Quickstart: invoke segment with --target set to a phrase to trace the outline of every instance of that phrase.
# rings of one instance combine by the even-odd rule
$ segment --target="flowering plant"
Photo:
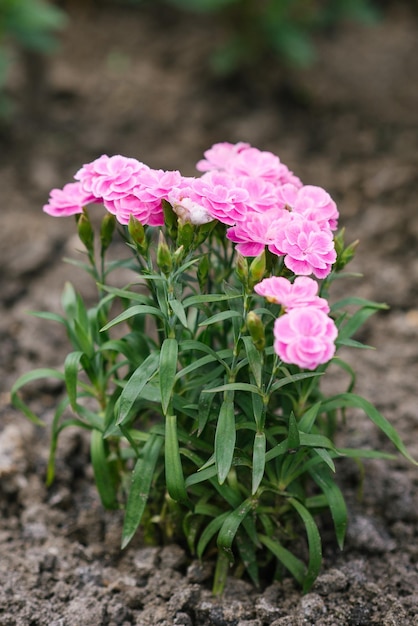
[[[85,248],[87,262],[71,261],[91,274],[99,290],[92,307],[67,283],[62,298],[64,314],[36,313],[40,317],[63,324],[73,348],[65,360],[63,370],[41,369],[23,375],[12,388],[12,400],[34,423],[41,423],[21,397],[22,386],[41,377],[53,377],[64,382],[66,392],[53,418],[47,483],[54,479],[54,463],[59,433],[70,425],[89,430],[91,437],[91,459],[98,491],[105,508],[125,508],[121,545],[126,547],[141,524],[146,541],[182,541],[198,559],[216,554],[213,591],[221,594],[232,563],[237,575],[245,572],[255,584],[269,576],[281,576],[286,569],[308,591],[321,568],[321,538],[315,518],[323,508],[331,512],[338,544],[342,549],[347,522],[346,502],[334,478],[338,457],[392,458],[384,452],[336,448],[334,440],[338,416],[349,407],[361,408],[405,457],[412,460],[392,425],[367,401],[353,392],[355,371],[335,354],[338,346],[365,347],[352,337],[369,316],[386,306],[352,296],[331,304],[328,290],[353,256],[356,244],[344,245],[344,230],[337,231],[338,211],[330,195],[320,187],[303,184],[274,154],[243,144],[216,143],[196,165],[202,175],[188,178],[175,171],[155,170],[132,158],[105,155],[82,167],[63,189],[53,189],[44,211],[52,216],[76,216],[79,237]],[[326,398],[319,384],[332,362],[349,375],[349,389]],[[127,259],[105,260],[116,226],[131,252]],[[98,202],[105,207],[98,244],[86,205]],[[132,280],[127,286],[110,285],[109,276],[122,267],[132,271]],[[302,528],[307,537],[308,557],[301,556],[299,535]]]

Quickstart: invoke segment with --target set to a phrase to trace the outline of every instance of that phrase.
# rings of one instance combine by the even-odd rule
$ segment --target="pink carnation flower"
[[[306,219],[310,219],[322,226],[328,226],[333,230],[337,229],[339,213],[335,203],[327,192],[321,187],[310,185],[306,185],[300,188],[291,184],[286,184],[278,189],[278,201],[282,206],[286,205],[293,211],[304,216]]]
[[[241,142],[234,144],[227,142],[215,143],[212,147],[204,152],[205,159],[199,161],[196,165],[196,170],[204,172],[213,170],[226,171],[231,160],[234,159],[235,155],[245,148],[251,147],[248,143]]]
[[[80,213],[82,212],[84,206],[85,206],[94,200],[91,195],[83,191],[80,182],[68,183],[61,189],[53,189],[51,190],[48,204],[43,206],[43,211],[52,216],[68,216]]]
[[[221,172],[214,171],[205,173],[199,178],[193,179],[191,186],[197,202],[206,209],[212,217],[227,225],[233,225],[240,220],[244,219],[246,211],[246,202],[248,199],[248,192],[244,189],[240,187],[233,177]]]
[[[290,220],[290,213],[284,209],[273,209],[262,213],[249,213],[246,220],[238,223],[227,230],[227,238],[237,244],[236,247],[237,251],[244,256],[258,256],[263,250],[266,245],[276,254],[275,242],[279,239],[280,233],[284,230],[286,225]]]
[[[335,352],[335,340],[338,334],[335,322],[319,309],[310,307],[297,307],[275,320],[274,328],[274,350],[284,363],[294,364],[302,368],[313,370],[321,364],[327,363],[333,356]]]
[[[332,265],[336,260],[336,254],[331,230],[322,228],[315,222],[295,213],[289,213],[291,218],[282,230],[278,231],[278,237],[270,249],[276,254],[285,256],[284,261],[286,267],[298,275],[308,275],[313,274],[319,279],[324,278],[330,273]]]
[[[254,287],[255,292],[268,300],[282,305],[285,310],[289,311],[295,308],[306,307],[311,307],[321,310],[325,313],[328,313],[330,309],[327,300],[317,295],[318,291],[318,283],[314,280],[306,276],[298,276],[292,284],[287,278],[272,276],[263,280]]]
[[[83,166],[75,175],[75,179],[81,182],[83,190],[93,194],[97,200],[104,200],[111,201],[129,194],[137,184],[137,175],[143,169],[150,169],[146,165],[140,162],[135,159],[117,155],[110,157],[106,155],[102,156],[90,163]]]
[[[162,226],[164,223],[164,216],[161,201],[157,199],[152,202],[143,202],[135,193],[131,193],[110,201],[104,201],[105,208],[111,213],[115,215],[119,223],[126,225],[129,221],[131,215],[144,225],[157,226]]]

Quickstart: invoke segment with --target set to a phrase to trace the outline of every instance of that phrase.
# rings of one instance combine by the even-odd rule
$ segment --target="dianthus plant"
[[[321,539],[317,522],[320,512],[328,508],[340,549],[343,545],[348,516],[344,497],[334,478],[339,457],[391,457],[383,452],[337,448],[334,437],[339,418],[350,406],[362,410],[405,457],[411,459],[393,427],[369,402],[353,392],[355,371],[335,354],[339,346],[362,348],[353,336],[370,315],[385,306],[351,296],[331,304],[330,286],[353,256],[356,243],[345,246],[343,230],[337,230],[337,205],[323,188],[303,184],[275,155],[243,143],[218,143],[205,152],[196,177],[185,177],[178,171],[155,170],[133,158],[104,155],[83,166],[63,189],[53,189],[44,211],[53,216],[76,216],[79,237],[85,249],[86,261],[71,261],[91,274],[98,288],[85,300],[67,283],[62,298],[63,314],[35,313],[44,318],[64,325],[72,346],[61,370],[43,368],[26,374],[15,383],[11,399],[31,420],[40,423],[21,395],[22,387],[42,377],[58,378],[66,389],[53,418],[47,482],[52,483],[59,434],[67,427],[80,427],[90,432],[92,467],[103,506],[125,511],[121,545],[125,548],[140,527],[144,541],[183,543],[192,558],[214,560],[213,592],[222,593],[228,572],[249,577],[256,585],[289,571],[306,591],[311,587],[321,567]],[[321,381],[331,363],[345,370],[349,387],[326,397],[321,391]],[[106,254],[116,233],[126,241],[126,258],[107,261]],[[86,207],[91,204],[101,204],[88,210],[102,213],[98,238]],[[121,268],[131,273],[128,286],[114,282]]]

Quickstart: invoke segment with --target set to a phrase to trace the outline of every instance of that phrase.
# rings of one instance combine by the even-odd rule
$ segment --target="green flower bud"
[[[145,253],[148,247],[148,243],[147,241],[144,227],[140,221],[138,220],[131,214],[128,225],[128,231],[131,239],[141,253]]]
[[[185,251],[189,251],[194,238],[195,228],[190,222],[183,222],[183,223],[179,221],[178,224],[177,243],[177,247],[184,246]]]
[[[246,257],[245,257],[238,253],[237,255],[236,268],[236,272],[238,277],[240,281],[244,286],[248,286],[248,263]]]
[[[254,285],[260,282],[263,278],[265,274],[266,268],[266,257],[264,249],[261,254],[254,258],[250,265],[249,272],[249,285],[250,289],[253,289]]]
[[[164,214],[164,224],[167,232],[170,238],[174,241],[176,241],[178,230],[178,217],[174,211],[170,203],[166,200],[162,200],[162,206]]]
[[[160,229],[159,236],[159,241],[157,251],[157,264],[160,269],[166,276],[170,274],[173,265],[173,261],[170,250],[165,239],[163,232]]]
[[[346,246],[344,240],[345,230],[343,227],[334,237],[334,244],[337,255],[337,259],[334,266],[335,270],[339,271],[343,270],[346,265],[353,259],[356,250],[359,243],[359,239]]]
[[[104,217],[101,223],[100,235],[101,249],[102,255],[107,250],[111,243],[116,221],[114,216],[108,212]]]
[[[254,311],[250,311],[247,316],[246,321],[247,328],[255,347],[260,351],[264,350],[265,344],[265,331],[263,323],[261,319]]]
[[[81,241],[84,245],[88,252],[92,253],[94,250],[94,232],[91,223],[90,219],[86,210],[84,208],[83,213],[77,215],[77,228],[79,237]]]
[[[199,246],[206,240],[217,224],[217,220],[214,220],[198,226],[195,233],[195,247]]]

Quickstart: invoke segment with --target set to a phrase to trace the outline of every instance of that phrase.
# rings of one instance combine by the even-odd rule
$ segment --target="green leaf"
[[[241,314],[237,312],[232,310],[227,310],[229,311],[224,311],[216,314],[208,318],[199,324],[199,327],[208,326],[216,323],[235,318],[242,318]]]
[[[217,542],[218,548],[224,552],[230,563],[234,563],[234,557],[232,549],[232,545],[239,527],[255,503],[252,498],[247,498],[240,506],[233,511],[229,513],[223,523],[218,535]]]
[[[156,467],[163,441],[163,438],[157,435],[151,434],[148,440],[145,444],[141,454],[135,465],[132,476],[132,480],[127,502],[122,535],[122,550],[128,545],[140,524],[148,499],[151,489]]]
[[[249,365],[254,377],[257,387],[261,388],[262,382],[263,362],[262,355],[259,350],[257,350],[251,337],[247,336],[242,337],[242,338],[247,356]]]
[[[30,421],[39,426],[44,426],[44,423],[34,414],[26,403],[22,400],[18,394],[19,390],[26,385],[33,382],[33,381],[45,378],[57,379],[65,382],[65,377],[63,373],[51,368],[39,368],[25,374],[18,378],[18,379],[13,385],[11,389],[11,402],[15,408],[21,411]]]
[[[260,395],[262,395],[262,393],[258,387],[249,383],[242,383],[239,382],[235,383],[229,383],[216,387],[202,391],[205,393],[215,393],[225,391],[243,391]]]
[[[78,373],[83,356],[85,356],[84,352],[76,351],[68,354],[65,360],[64,367],[65,382],[68,396],[72,410],[76,412],[77,396]]]
[[[218,532],[227,516],[228,516],[229,512],[228,511],[221,514],[213,519],[207,524],[202,533],[199,540],[196,551],[198,559],[201,559],[206,548],[208,544],[216,533]]]
[[[311,514],[301,502],[294,498],[289,498],[288,501],[291,506],[295,509],[301,518],[305,526],[308,540],[309,552],[309,558],[308,567],[303,582],[303,589],[304,593],[308,592],[318,575],[322,564],[322,548],[320,535],[316,524]]]
[[[218,302],[228,300],[235,298],[241,297],[241,294],[228,295],[222,294],[206,294],[200,295],[191,296],[185,299],[182,304],[184,308],[192,306],[206,305],[207,303]]]
[[[171,299],[173,300],[169,300],[169,305],[173,312],[177,317],[182,325],[186,328],[188,328],[188,325],[186,316],[184,308],[181,302],[175,299]]]
[[[159,363],[159,371],[160,383],[161,399],[163,414],[166,415],[167,413],[176,379],[176,375],[178,354],[178,344],[175,338],[166,338],[161,347]]]
[[[272,393],[283,387],[289,384],[302,380],[310,378],[318,377],[324,375],[320,372],[311,372],[309,373],[301,373],[292,375],[288,375],[284,378],[280,379],[273,384],[270,390]]]
[[[223,401],[220,411],[215,436],[215,459],[219,483],[223,484],[228,474],[231,467],[235,448],[236,434],[234,410],[234,405],[233,401],[228,399]]]
[[[184,478],[179,449],[177,430],[177,419],[175,415],[170,415],[166,417],[165,444],[165,461],[166,483],[168,492],[173,500],[188,503],[188,498],[185,486]]]
[[[297,422],[295,417],[293,411],[292,411],[289,417],[288,430],[288,444],[289,450],[295,449],[299,448],[300,444],[300,435]]]
[[[266,454],[266,437],[264,432],[256,432],[254,440],[253,453],[252,476],[252,496],[256,493],[264,475]]]
[[[125,311],[112,320],[110,322],[100,329],[103,332],[120,323],[138,315],[143,315],[147,314],[161,318],[165,318],[162,313],[158,308],[152,306],[144,305],[135,305],[130,307]]]
[[[264,535],[259,535],[260,540],[267,548],[283,565],[294,577],[300,585],[302,585],[305,577],[306,568],[303,562],[292,554],[292,553],[281,545],[279,541]]]
[[[137,400],[140,396],[142,391],[145,386],[156,373],[159,365],[159,355],[157,352],[153,352],[148,356],[134,372],[129,379],[122,392],[120,397],[118,415],[116,425],[123,424],[130,415],[131,410]]]
[[[366,414],[390,440],[401,454],[414,465],[418,464],[409,453],[396,430],[384,416],[369,402],[363,398],[353,393],[343,393],[330,398],[322,403],[320,411],[327,412],[340,408],[361,408]]]
[[[305,433],[310,433],[311,430],[314,424],[320,408],[322,402],[317,402],[308,409],[299,420],[298,425],[299,430]]]
[[[343,549],[348,519],[347,510],[344,498],[341,491],[334,481],[334,479],[327,468],[316,468],[310,468],[309,472],[313,479],[323,492],[327,500],[333,520],[338,544],[341,550]]]
[[[91,435],[91,444],[90,448],[92,465],[97,489],[103,506],[108,509],[114,509],[118,508],[114,476],[109,466],[107,445],[103,439],[103,433],[93,428]]]

